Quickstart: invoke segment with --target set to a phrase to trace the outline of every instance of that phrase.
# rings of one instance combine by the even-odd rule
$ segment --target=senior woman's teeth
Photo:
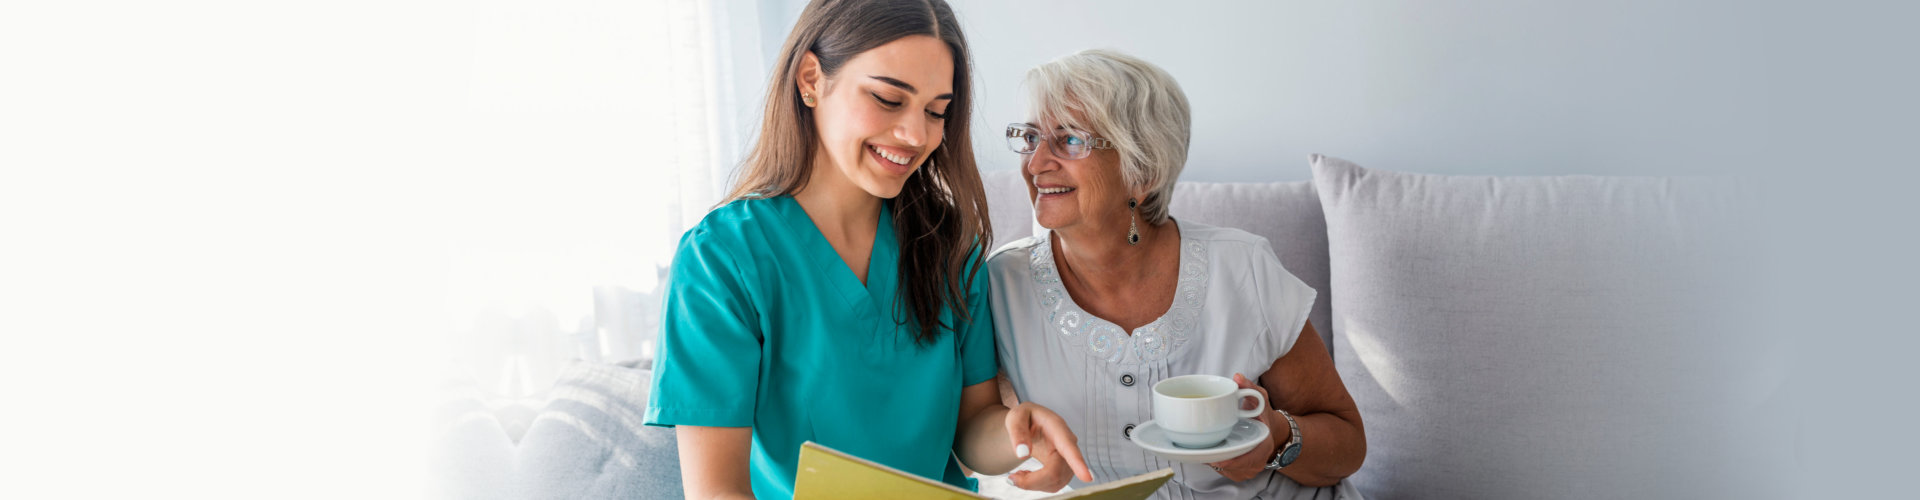
[[[907,157],[892,154],[875,146],[870,145],[869,148],[882,157],[897,164],[903,165],[907,165],[911,159]]]
[[[1059,194],[1069,192],[1073,190],[1073,188],[1063,187],[1054,187],[1052,188],[1038,188],[1038,192],[1041,194]]]

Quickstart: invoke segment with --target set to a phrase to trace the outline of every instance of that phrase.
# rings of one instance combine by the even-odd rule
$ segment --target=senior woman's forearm
[[[960,461],[970,469],[985,475],[1001,475],[1013,470],[1026,460],[1011,453],[1011,439],[1006,428],[1006,417],[1009,410],[1005,405],[996,404],[975,413],[958,427],[955,445],[955,452]]]
[[[1365,436],[1356,412],[1320,412],[1294,416],[1302,435],[1301,452],[1294,463],[1279,471],[1302,485],[1312,487],[1331,486],[1351,475],[1361,466],[1366,454]],[[1277,419],[1275,436],[1279,443],[1284,443],[1287,435],[1291,431],[1283,419]]]

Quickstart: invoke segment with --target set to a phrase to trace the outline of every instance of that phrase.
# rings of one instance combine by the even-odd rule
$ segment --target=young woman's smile
[[[916,168],[921,153],[911,149],[885,146],[869,143],[865,145],[870,158],[874,161],[883,169],[898,176],[910,175]]]

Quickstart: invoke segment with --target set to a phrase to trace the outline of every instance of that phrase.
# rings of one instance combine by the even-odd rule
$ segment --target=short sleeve
[[[752,427],[757,398],[762,339],[748,287],[750,280],[729,248],[734,246],[707,228],[699,226],[683,237],[672,263],[667,291],[661,311],[662,318],[654,364],[654,379],[645,424],[661,426],[689,425],[721,427]]]
[[[983,254],[976,254],[968,265],[968,269],[972,270],[972,276],[966,297],[968,311],[972,320],[963,323],[958,341],[962,368],[963,387],[989,381],[997,375],[998,367],[993,314],[989,306],[990,280]]]
[[[1265,361],[1270,363],[1288,353],[1298,338],[1308,319],[1318,292],[1286,270],[1278,259],[1269,242],[1262,239],[1252,257],[1255,294],[1260,299],[1259,308],[1268,328],[1267,335],[1262,337],[1262,347],[1266,355]]]

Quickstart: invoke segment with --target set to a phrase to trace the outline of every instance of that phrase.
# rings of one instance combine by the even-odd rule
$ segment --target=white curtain
[[[770,53],[787,30],[799,6],[791,2],[671,0],[495,0],[481,5],[473,35],[468,107],[476,156],[469,173],[449,183],[476,212],[449,247],[449,378],[470,381],[485,397],[536,402],[567,361],[619,362],[650,358],[663,281],[679,236],[721,198],[758,125]]]

